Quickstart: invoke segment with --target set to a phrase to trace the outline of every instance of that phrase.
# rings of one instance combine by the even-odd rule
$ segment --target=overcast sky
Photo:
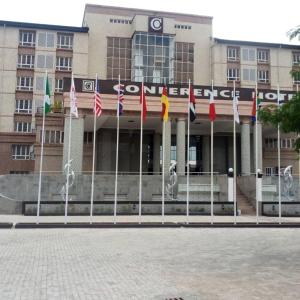
[[[73,26],[81,26],[85,4],[86,3],[157,10],[187,13],[193,14],[213,16],[213,33],[214,37],[229,39],[245,40],[265,42],[300,44],[300,41],[295,39],[291,43],[286,35],[288,30],[300,24],[300,0],[286,0],[282,1],[260,0],[250,0],[246,1],[240,0],[176,0],[151,0],[149,1],[141,0],[34,0],[1,0],[0,19],[5,20]]]

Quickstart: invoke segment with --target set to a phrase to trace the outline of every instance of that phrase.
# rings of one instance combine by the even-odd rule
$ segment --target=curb
[[[0,223],[0,229],[9,229],[13,227],[13,224],[11,223]]]
[[[167,222],[163,224],[159,222],[153,223],[155,222],[147,222],[139,224],[134,222],[130,223],[116,223],[118,224],[110,223],[77,223],[39,223],[40,224],[33,223],[19,223],[15,224],[15,229],[36,229],[67,228],[177,228],[181,227],[188,228],[300,228],[300,223],[280,223],[282,224],[274,223],[235,223],[237,224],[229,223],[219,223],[217,222],[213,224],[209,223],[179,223]],[[11,228],[13,224],[7,223],[7,227],[2,228]],[[0,226],[1,229],[1,223]]]

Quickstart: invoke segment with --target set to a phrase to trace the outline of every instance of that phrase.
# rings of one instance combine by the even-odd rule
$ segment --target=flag
[[[193,88],[194,87],[190,86],[189,97],[189,102],[190,118],[190,122],[193,122],[196,118],[196,113],[195,98]]]
[[[74,79],[72,75],[71,81],[70,96],[70,105],[71,115],[76,116],[74,117],[78,118],[77,99],[76,98],[75,91],[76,93],[75,88]]]
[[[142,112],[142,120],[144,121],[146,120],[147,110],[146,99],[144,91],[144,83],[142,83],[141,88],[140,101]]]
[[[278,106],[282,106],[284,102],[284,99],[281,99],[280,95],[280,91],[278,86],[277,88],[277,102]]]
[[[165,87],[164,86],[161,99],[162,107],[162,111],[161,113],[163,121],[167,122],[168,120],[169,103],[167,95],[167,88]]]
[[[97,117],[99,117],[101,115],[102,111],[102,102],[99,90],[99,86],[97,76],[96,77],[96,83],[94,99],[95,103],[94,108],[94,112]]]
[[[254,123],[256,120],[256,112],[260,109],[261,105],[261,99],[258,98],[258,95],[255,96],[255,93],[253,93],[253,98],[252,111],[251,118]]]
[[[119,116],[123,114],[123,108],[124,92],[124,84],[119,84],[118,89],[118,106]]]
[[[209,106],[209,117],[211,122],[213,122],[216,118],[215,106],[214,99],[214,94],[213,89],[210,95]]]
[[[46,114],[50,112],[51,111],[51,107],[50,98],[51,97],[50,88],[49,84],[48,75],[46,75],[45,93],[44,98],[44,113]]]
[[[233,109],[234,117],[234,121],[239,124],[240,122],[239,118],[238,105],[238,98],[235,94],[233,97]]]

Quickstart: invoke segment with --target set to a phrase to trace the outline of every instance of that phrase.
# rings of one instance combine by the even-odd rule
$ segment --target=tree
[[[270,124],[275,126],[279,125],[281,130],[286,133],[293,132],[297,134],[298,138],[296,139],[295,148],[298,151],[300,148],[300,91],[298,91],[291,100],[284,104],[280,106],[274,105],[275,104],[268,105],[263,108],[258,112],[258,116],[261,121],[266,124]],[[298,35],[300,38],[300,25],[290,30],[288,33],[290,40],[296,38]],[[293,78],[299,81],[300,79],[300,63],[298,68],[294,68],[290,73]]]

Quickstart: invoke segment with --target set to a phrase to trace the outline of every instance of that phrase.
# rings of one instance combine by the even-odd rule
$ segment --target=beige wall
[[[270,85],[265,88],[277,89],[277,85],[279,84],[280,88],[286,90],[292,90],[293,86],[292,79],[290,75],[290,72],[292,68],[292,54],[293,50],[289,49],[273,47],[265,47],[258,44],[255,46],[247,46],[236,44],[237,45],[232,45],[221,43],[215,43],[212,48],[212,71],[215,85],[223,86],[227,86],[227,46],[235,46],[240,47],[240,63],[237,64],[240,66],[241,88],[242,87],[248,88],[255,87],[255,82],[251,81],[244,81],[242,77],[242,70],[245,68],[257,68],[257,61],[244,61],[242,54],[243,49],[252,49],[257,50],[258,48],[269,49],[270,51],[270,62],[269,66],[270,74]]]
[[[12,132],[14,129],[14,123],[13,116],[15,108],[15,97],[14,95],[16,87],[16,75],[17,53],[18,34],[18,30],[13,28],[8,28],[0,27],[0,132]]]

